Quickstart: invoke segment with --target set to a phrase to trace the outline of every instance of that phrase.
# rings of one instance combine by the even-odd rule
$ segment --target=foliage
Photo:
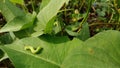
[[[118,4],[116,0],[88,0],[90,1],[84,0],[42,0],[41,2],[36,0],[31,0],[26,3],[26,1],[22,0],[0,0],[0,11],[5,19],[6,23],[5,25],[1,27],[0,32],[0,57],[1,61],[5,59],[1,59],[2,58],[6,58],[7,53],[8,57],[13,64],[15,68],[47,68],[100,68],[120,68],[120,57],[119,59],[120,53],[119,54],[120,46],[119,39],[120,41],[120,36],[119,27],[120,18],[119,7],[119,2]],[[97,25],[100,24],[95,30],[95,32],[101,32],[96,35],[92,37],[90,37],[90,32],[89,28],[91,28],[91,26]],[[101,24],[103,25],[105,24],[104,28],[101,28]],[[29,5],[31,5],[30,9],[29,10]],[[93,14],[95,16],[89,16]],[[108,30],[110,29],[116,29],[114,30]],[[103,22],[104,23],[99,23],[99,22]],[[112,26],[115,25],[115,27]],[[90,23],[93,22],[92,24]],[[106,30],[108,31],[103,31]]]
[[[119,56],[120,56],[119,54],[120,46],[119,48],[120,43],[119,42],[120,36],[120,32],[110,30],[112,31],[108,31],[100,33],[93,37],[89,39],[84,42],[80,40],[76,39],[74,39],[71,41],[65,37],[57,37],[57,38],[42,36],[44,37],[36,38],[32,37],[24,38],[15,42],[11,44],[9,44],[5,46],[1,46],[1,49],[5,51],[14,64],[16,68],[22,68],[20,67],[27,68],[34,68],[32,67],[41,68],[74,68],[74,67],[78,68],[82,67],[83,68],[89,68],[87,67],[94,68],[100,68],[98,67],[107,68],[118,68],[120,67],[119,64],[120,64],[119,59],[120,61]],[[25,50],[24,49],[25,45],[28,45],[34,47],[40,46],[44,49],[37,54],[34,54],[29,51]],[[112,38],[112,40],[110,39]],[[111,36],[112,34],[112,37]]]

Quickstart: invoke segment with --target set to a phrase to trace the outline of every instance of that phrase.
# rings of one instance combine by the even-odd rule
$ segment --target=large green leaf
[[[38,13],[37,17],[38,21],[36,26],[35,27],[35,31],[38,32],[38,33],[35,34],[38,34],[39,37],[39,32],[42,33],[40,32],[43,31],[46,27],[47,23],[57,14],[59,10],[63,5],[64,3],[68,1],[69,0],[50,0],[50,2]]]
[[[82,44],[82,41],[78,40],[79,39],[75,39],[72,41],[68,41],[70,40],[65,37],[56,37],[58,38],[53,37],[53,38],[49,36],[43,36],[45,37],[41,37],[41,39],[37,38],[25,38],[12,44],[4,46],[1,46],[1,47],[8,55],[14,64],[16,68],[60,68],[62,63],[67,55],[69,55],[69,54],[73,49]],[[35,47],[39,46],[43,47],[43,50],[40,51],[42,52],[37,54],[33,54],[28,50],[29,51],[25,50],[24,51],[24,47],[27,45]]]
[[[65,60],[63,63],[62,68],[120,68],[120,41],[119,43],[120,37],[120,32],[116,31],[115,31],[109,30],[111,31],[108,31],[100,33],[84,42],[84,46],[80,47],[82,46],[79,46],[74,50],[73,51]]]
[[[40,6],[40,10],[44,8],[50,1],[51,0],[42,0],[42,2]]]

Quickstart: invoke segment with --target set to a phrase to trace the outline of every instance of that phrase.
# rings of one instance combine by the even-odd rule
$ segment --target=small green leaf
[[[29,13],[25,16],[16,17],[11,21],[9,22],[4,26],[0,29],[0,33],[3,32],[14,31],[18,31],[24,29],[25,29],[32,26],[36,16],[36,15],[33,11],[33,14],[29,14]]]
[[[38,21],[37,24],[34,29],[35,29],[35,31],[39,33],[40,32],[45,30],[46,26],[47,23],[57,14],[59,10],[64,4],[64,3],[68,1],[69,0],[50,0],[50,2],[38,13],[37,17]],[[53,7],[54,7],[54,8],[53,9]],[[36,32],[36,34],[37,34],[37,33]]]
[[[57,21],[55,21],[54,24],[53,30],[53,34],[55,34],[59,33],[62,29],[62,27],[61,22]]]
[[[68,25],[65,30],[69,35],[74,36],[78,36],[80,34],[77,32],[76,31],[78,28],[79,27],[78,24],[73,24],[75,25]]]
[[[19,4],[24,5],[24,0],[10,0],[11,2]]]
[[[25,16],[25,13],[14,5],[8,0],[4,0],[0,1],[0,8],[1,12],[5,18],[7,22],[9,22],[15,18],[15,17],[24,16]]]
[[[81,40],[85,41],[86,40],[89,38],[90,38],[89,26],[87,22],[83,24],[81,29],[77,37],[78,38]]]
[[[46,25],[46,27],[44,31],[44,33],[46,33],[51,34],[53,30],[54,22],[56,17],[53,17]]]
[[[11,33],[7,33],[1,36],[0,37],[0,44],[9,44],[13,42],[13,40],[10,34]]]
[[[79,28],[78,24],[72,25],[68,25],[65,30],[69,35],[74,36],[78,38],[83,41],[87,40],[90,36],[88,23],[87,22],[83,24],[82,27],[83,28]],[[77,33],[78,27],[80,31],[78,32]]]

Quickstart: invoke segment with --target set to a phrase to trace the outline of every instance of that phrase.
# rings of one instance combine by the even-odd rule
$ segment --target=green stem
[[[118,6],[117,8],[118,3],[117,5],[117,0],[114,0],[114,6],[116,13],[117,19],[116,19],[118,23],[119,25],[120,23],[120,14]],[[116,26],[116,29],[120,28],[119,27],[119,26],[120,25]]]
[[[113,18],[113,12],[112,14],[109,21],[108,22],[108,23],[112,23],[111,22]]]
[[[22,5],[22,7],[24,11],[24,12],[28,13],[28,10],[26,6],[24,5]]]
[[[118,23],[93,23],[88,26],[90,27],[98,25],[119,25],[120,27],[120,24]]]
[[[81,3],[81,5],[79,9],[80,11],[83,6],[85,2],[85,0],[83,0]]]
[[[60,10],[58,13],[65,11],[70,11],[74,9],[67,9],[65,10]]]
[[[86,15],[82,21],[79,25],[78,31],[76,32],[80,32],[82,25],[83,24],[85,23],[88,17],[90,9],[92,4],[92,0],[89,0],[88,8],[87,11]]]
[[[34,1],[32,0],[31,1],[31,3],[33,11],[35,11],[34,5]]]
[[[22,10],[23,8],[24,12],[28,13],[28,10],[26,6],[25,5],[25,1],[23,5],[22,6]]]

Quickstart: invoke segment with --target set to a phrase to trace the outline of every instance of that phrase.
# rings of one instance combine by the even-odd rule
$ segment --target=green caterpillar
[[[26,50],[30,50],[32,52],[30,53],[36,54],[41,51],[42,47],[40,46],[39,46],[36,48],[35,48],[31,46],[25,46],[24,49]]]

